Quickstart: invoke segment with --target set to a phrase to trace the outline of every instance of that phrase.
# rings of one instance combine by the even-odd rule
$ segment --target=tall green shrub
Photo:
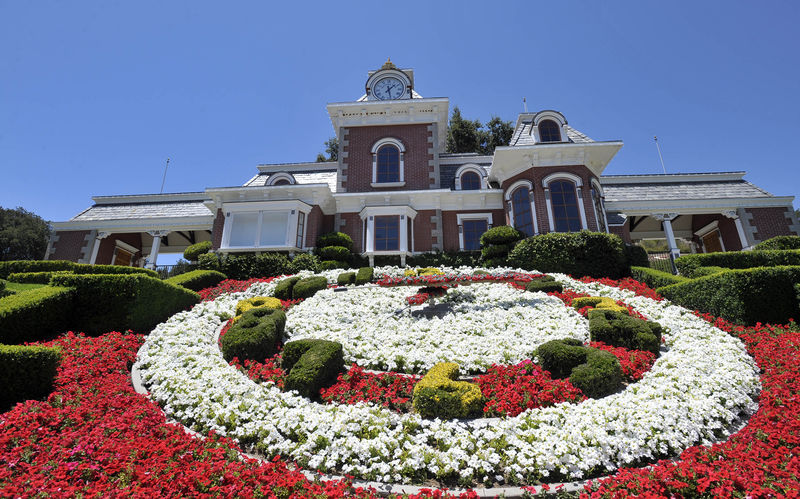
[[[165,282],[186,288],[196,292],[206,288],[215,286],[227,278],[223,273],[211,270],[195,270],[163,280]]]
[[[534,270],[547,273],[554,272],[569,274],[578,277],[584,276],[618,278],[629,274],[623,241],[618,236],[604,233],[583,231],[575,233],[552,233],[531,237],[518,243],[510,253],[508,259],[509,265],[527,270]]]
[[[524,238],[524,234],[510,226],[497,226],[486,231],[480,238],[481,250],[481,260],[487,267],[501,266],[506,264],[509,253],[515,246],[518,242]]]
[[[207,253],[211,251],[212,247],[211,241],[204,241],[191,245],[185,249],[183,255],[185,259],[191,262],[197,261],[199,256]]]
[[[247,253],[249,254],[229,254],[224,256],[220,261],[220,270],[231,279],[244,280],[252,278],[267,277],[271,277],[291,273],[289,259],[286,254],[278,253],[263,253],[259,255]]]
[[[353,242],[349,235],[341,232],[332,232],[318,236],[317,243],[316,252],[321,261],[320,269],[345,268],[352,257]]]
[[[14,404],[21,401],[43,397],[51,391],[57,368],[61,359],[61,349],[56,347],[4,345],[0,344],[0,399],[0,411],[4,411]]]
[[[754,250],[781,250],[800,249],[800,236],[777,236],[770,239],[763,241],[755,246]]]

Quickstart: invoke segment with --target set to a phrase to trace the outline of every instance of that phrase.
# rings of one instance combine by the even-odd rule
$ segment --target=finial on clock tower
[[[397,67],[391,62],[390,58],[387,58],[387,60],[383,65],[381,68],[381,70],[393,69],[397,69]]]

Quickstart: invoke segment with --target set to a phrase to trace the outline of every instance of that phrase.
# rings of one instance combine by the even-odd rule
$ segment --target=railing
[[[667,251],[668,252],[660,252],[648,253],[649,267],[654,269],[673,274],[677,274],[677,269],[674,262],[674,258],[671,253]]]

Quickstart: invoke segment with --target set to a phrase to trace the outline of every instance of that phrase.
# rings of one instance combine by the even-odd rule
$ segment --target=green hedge
[[[199,256],[207,253],[211,251],[212,247],[211,241],[205,241],[193,244],[186,248],[183,253],[184,258],[192,262],[197,261]]]
[[[215,268],[214,261],[210,258],[203,258],[199,260],[201,268],[209,270],[219,270],[231,279],[244,280],[252,278],[269,277],[277,276],[291,273],[290,262],[287,255],[280,253],[263,253],[259,255],[247,253],[245,254],[228,254],[218,260],[219,267]],[[207,254],[215,256],[215,254]]]
[[[535,279],[527,283],[525,286],[526,291],[533,292],[539,291],[547,293],[552,292],[563,292],[563,285],[551,278],[549,279]]]
[[[575,277],[585,276],[618,278],[629,274],[623,241],[618,236],[604,233],[583,231],[575,233],[552,233],[531,237],[518,243],[510,253],[508,259],[509,265],[527,270],[535,270],[541,272],[556,272],[569,274]]]
[[[371,267],[360,267],[356,275],[355,284],[360,285],[366,284],[371,282],[373,278],[374,274],[374,269]]]
[[[121,274],[125,275],[130,274],[141,274],[156,278],[160,278],[160,275],[156,271],[149,269],[136,267],[112,265],[101,265],[79,264],[74,264],[74,266],[71,270],[76,274]]]
[[[659,323],[652,321],[647,321],[628,315],[628,313],[609,309],[596,308],[589,311],[589,325],[591,340],[602,342],[606,344],[629,349],[649,351],[658,357],[661,343],[662,329]]]
[[[354,272],[342,272],[337,277],[337,285],[343,286],[355,283],[356,273]]]
[[[223,273],[211,270],[195,270],[166,279],[164,282],[180,286],[195,291],[199,291],[206,288],[215,286],[227,278]]]
[[[489,229],[481,235],[480,240],[481,246],[494,245],[513,245],[524,238],[524,234],[513,227],[509,226],[499,226]]]
[[[72,328],[91,334],[100,334],[110,331],[125,331],[129,329],[146,333],[156,325],[178,312],[186,309],[200,301],[200,296],[195,292],[146,275],[130,274],[96,274],[94,275],[58,275],[53,277],[51,283],[58,286],[73,287],[75,292],[70,312]]]
[[[768,323],[786,323],[789,318],[798,318],[798,302],[793,286],[800,281],[800,266],[778,266],[731,270],[655,289],[658,293],[672,301],[691,310],[697,310],[721,317],[736,323],[750,325],[757,322]]]
[[[757,251],[744,251],[722,252],[684,255],[675,260],[680,274],[691,278],[695,269],[699,267],[706,267],[715,266],[736,269],[742,269],[760,267],[787,266],[795,266],[800,265],[800,250],[775,250]]]
[[[579,339],[564,339],[562,340],[551,340],[539,346],[534,354],[535,357],[538,357],[540,366],[545,370],[549,372],[554,379],[562,379],[567,378],[575,367],[586,362],[587,350]]]
[[[318,272],[320,269],[320,261],[318,257],[312,253],[300,253],[295,255],[295,256],[290,263],[289,267],[290,273],[297,273],[303,270],[308,270],[314,272]]]
[[[0,262],[0,279],[6,279],[11,273],[41,272],[64,271],[73,270],[75,263],[70,261],[58,260],[14,260],[10,261],[4,261]]]
[[[285,328],[286,316],[283,311],[266,307],[255,307],[245,312],[238,318],[221,339],[221,348],[224,359],[229,362],[236,356],[240,361],[251,360],[262,362],[276,353]]]
[[[288,390],[296,390],[303,396],[314,399],[319,398],[320,389],[335,382],[339,373],[344,370],[343,349],[341,343],[318,339],[304,339],[285,343],[283,351],[281,365],[287,373],[284,386]]]
[[[348,251],[352,251],[353,246],[353,242],[350,236],[341,232],[331,232],[319,236],[316,242],[317,248],[332,247],[330,246],[339,247],[345,247]]]
[[[631,277],[636,280],[645,284],[653,289],[667,285],[685,282],[688,278],[680,276],[677,276],[670,273],[646,267],[631,267]]]
[[[219,271],[221,267],[219,256],[215,253],[211,252],[211,253],[202,254],[198,256],[197,263],[199,269],[206,270],[214,270]]]
[[[579,340],[573,339],[551,340],[540,346],[534,354],[538,357],[541,367],[550,372],[552,377],[558,379],[568,378],[571,384],[582,391],[589,398],[599,398],[617,392],[622,386],[622,373],[619,361],[613,354],[597,349],[584,346]]]
[[[327,288],[327,279],[322,276],[312,276],[299,280],[294,286],[292,290],[292,295],[293,299],[304,299],[313,296],[316,292]]]
[[[649,267],[649,259],[646,250],[640,246],[632,244],[625,244],[624,249],[626,259],[628,267]]]
[[[301,278],[298,276],[294,276],[279,281],[274,290],[273,293],[274,296],[282,300],[289,300],[293,299],[293,289],[295,285]]]
[[[694,269],[692,278],[702,277],[730,270],[732,269],[722,267],[714,266],[710,266],[708,267],[698,267]]]
[[[346,261],[332,260],[327,260],[325,261],[321,261],[319,267],[321,271],[328,270],[342,269],[346,269],[350,267]]]
[[[57,347],[0,345],[0,400],[0,411],[4,411],[16,403],[21,401],[43,397],[50,393],[59,363],[61,359],[61,350]]]
[[[7,279],[11,282],[31,284],[48,284],[54,275],[67,274],[73,274],[73,271],[47,271],[45,272],[25,272],[9,274]]]
[[[800,236],[777,236],[764,241],[756,245],[754,249],[757,250],[781,250],[800,249]]]
[[[74,290],[66,287],[53,287],[47,286],[18,293],[0,299],[0,342],[9,344],[34,341],[59,334],[70,328],[69,316],[73,301]]]

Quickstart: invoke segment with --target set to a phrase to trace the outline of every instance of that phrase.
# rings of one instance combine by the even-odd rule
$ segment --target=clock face
[[[393,77],[387,77],[378,81],[374,86],[373,93],[378,99],[386,100],[399,99],[405,92],[405,84],[400,80]]]

